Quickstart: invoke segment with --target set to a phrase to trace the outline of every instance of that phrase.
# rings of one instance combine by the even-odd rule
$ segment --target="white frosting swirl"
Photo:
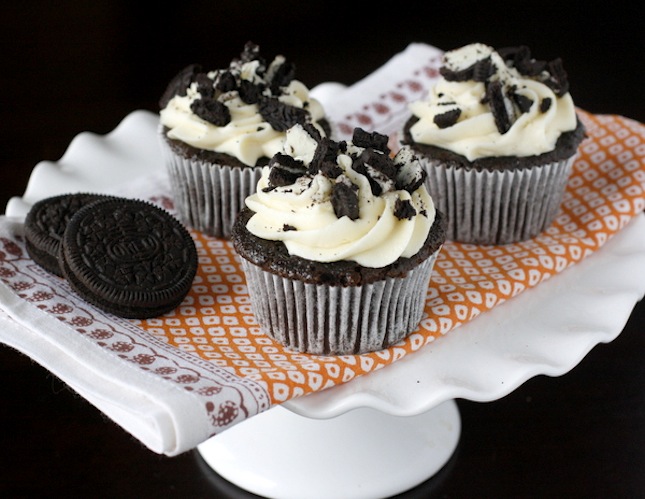
[[[269,167],[264,167],[256,192],[246,199],[246,205],[255,212],[247,224],[247,230],[263,239],[283,241],[289,253],[314,261],[327,262],[350,260],[366,267],[380,268],[392,263],[400,257],[411,257],[419,251],[426,240],[435,217],[435,208],[431,198],[423,184],[411,193],[394,187],[394,181],[387,184],[388,188],[378,196],[373,194],[368,178],[352,168],[352,159],[348,153],[361,153],[363,149],[349,144],[347,152],[337,154],[337,165],[344,171],[337,179],[331,179],[319,172],[302,176],[293,184],[269,189]],[[346,215],[338,218],[335,213],[331,198],[333,183],[351,181],[358,189],[359,217],[353,220]],[[298,151],[293,155],[302,158],[311,158],[314,154],[308,148],[312,141],[303,140],[302,134],[306,134],[301,126],[297,125],[287,131],[286,151]],[[395,214],[397,200],[409,201],[416,213],[409,218],[400,219]],[[395,161],[414,160],[406,147],[395,156]]]
[[[551,88],[536,78],[521,75],[516,68],[507,66],[501,56],[491,47],[481,44],[472,44],[444,54],[444,65],[450,69],[458,71],[469,67],[479,61],[490,57],[496,71],[488,81],[501,81],[505,95],[513,92],[529,99],[532,103],[527,112],[521,112],[510,99],[504,98],[507,111],[514,121],[508,131],[501,134],[496,125],[494,116],[488,104],[482,102],[486,95],[485,83],[478,81],[449,81],[441,77],[430,91],[426,99],[411,103],[409,109],[419,120],[409,129],[414,142],[437,146],[465,156],[470,161],[480,158],[494,156],[525,156],[538,155],[553,150],[561,134],[575,129],[577,124],[574,104],[569,92],[559,98]],[[442,129],[434,121],[434,117],[455,109],[460,109],[459,121]],[[546,111],[541,110],[541,104],[550,98],[550,105]]]
[[[160,123],[169,129],[167,134],[169,138],[179,140],[196,148],[226,153],[236,157],[246,165],[254,166],[260,157],[271,157],[276,153],[281,151],[286,132],[274,130],[262,117],[257,104],[247,104],[242,101],[237,91],[231,91],[219,100],[230,110],[231,120],[224,126],[217,126],[202,119],[191,110],[191,104],[202,96],[197,89],[198,85],[194,81],[183,96],[175,95],[160,112]],[[292,80],[277,98],[282,102],[298,108],[305,108],[309,113],[314,124],[325,116],[322,105],[309,95],[309,89],[299,80]],[[240,78],[256,83],[260,78],[256,73],[258,61],[251,61],[241,66]],[[268,73],[282,59],[279,55],[269,69]],[[215,78],[218,72],[211,72],[208,77]],[[316,125],[323,134],[322,129]]]

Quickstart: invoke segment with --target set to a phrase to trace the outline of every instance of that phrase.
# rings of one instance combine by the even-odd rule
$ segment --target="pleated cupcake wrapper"
[[[421,162],[428,173],[426,184],[437,208],[448,216],[447,240],[486,245],[506,244],[525,240],[537,236],[551,224],[557,215],[575,157],[566,160],[536,166],[531,168],[489,171],[479,171],[452,167],[440,161],[421,158]]]
[[[262,331],[283,345],[295,351],[321,355],[356,354],[379,350],[399,342],[416,329],[423,315],[428,286],[434,264],[440,249],[403,277],[389,278],[370,284],[349,287],[307,283],[294,279],[278,276],[242,259],[242,267],[245,273],[253,310]]]
[[[162,149],[178,216],[183,223],[210,236],[229,239],[235,218],[244,205],[245,198],[255,192],[257,183],[261,176],[262,167],[234,167],[183,158],[174,153],[162,138]]]

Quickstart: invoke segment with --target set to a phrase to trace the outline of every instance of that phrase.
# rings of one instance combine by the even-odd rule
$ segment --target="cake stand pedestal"
[[[317,419],[301,416],[279,405],[236,426],[198,446],[198,451],[208,465],[224,478],[241,488],[264,497],[280,499],[322,499],[337,498],[352,499],[389,497],[410,489],[428,479],[440,470],[455,451],[461,431],[461,421],[455,400],[448,400],[434,408],[414,416],[396,416],[368,407],[358,408],[329,419]]]

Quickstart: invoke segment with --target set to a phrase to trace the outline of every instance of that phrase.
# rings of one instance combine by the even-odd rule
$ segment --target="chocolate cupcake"
[[[497,51],[487,45],[476,43],[445,53],[440,78],[425,99],[410,104],[412,115],[403,128],[401,141],[416,153],[428,175],[426,183],[437,206],[448,218],[447,239],[476,244],[502,244],[522,241],[536,236],[546,229],[556,217],[578,148],[585,136],[585,129],[576,114],[566,74],[560,59],[547,62],[534,59],[526,46],[505,48]]]
[[[287,131],[284,152],[276,154],[264,169],[255,194],[246,199],[246,208],[238,215],[231,237],[245,273],[254,312],[263,332],[293,350],[314,354],[356,354],[379,350],[397,343],[416,329],[423,315],[426,293],[434,263],[445,239],[445,217],[436,210],[424,184],[425,174],[409,149],[404,147],[393,158],[387,146],[388,136],[356,129],[351,143],[337,142],[321,136],[311,125],[296,125]]]
[[[232,60],[228,68],[207,71],[195,64],[185,67],[169,84],[160,101],[160,131],[162,148],[179,217],[186,224],[209,235],[217,237],[229,238],[232,224],[246,197],[254,192],[262,168],[275,153],[281,151],[286,129],[297,123],[312,124],[323,134],[330,135],[330,125],[319,102],[309,96],[309,91],[303,83],[295,79],[295,67],[282,56],[277,56],[268,64],[260,54],[259,47],[249,41],[245,46],[240,56]]]

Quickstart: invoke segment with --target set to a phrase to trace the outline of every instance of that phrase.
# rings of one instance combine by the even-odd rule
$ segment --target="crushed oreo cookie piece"
[[[388,154],[383,153],[371,148],[365,148],[359,157],[358,160],[364,164],[368,164],[388,178],[394,180],[396,177],[397,169],[392,159]]]
[[[442,76],[448,81],[467,81],[473,79],[474,71],[474,65],[472,65],[467,68],[460,70],[453,70],[445,66],[440,67],[439,71]]]
[[[331,173],[331,175],[326,174],[330,179],[339,176],[330,172],[331,166],[327,163],[332,163],[336,166],[336,159],[339,153],[345,152],[347,148],[347,144],[345,141],[337,142],[325,137],[320,137],[314,126],[308,124],[303,126],[309,131],[308,127],[313,128],[314,134],[310,132],[310,136],[314,137],[319,136],[317,139],[318,144],[311,163],[310,162],[309,171],[313,173],[318,169],[323,170],[323,168]]]
[[[329,148],[332,143],[329,139],[325,138],[324,140],[320,138],[316,138],[310,131],[309,135],[315,139],[317,143],[317,145],[310,163],[309,166],[309,172],[314,173],[321,168],[323,164],[329,156]],[[335,156],[328,158],[335,162]]]
[[[330,160],[325,160],[320,163],[319,171],[326,177],[330,179],[334,179],[339,177],[343,172],[342,168],[334,161]]]
[[[316,141],[320,143],[324,139],[327,137],[323,137],[316,126],[309,122],[300,123],[304,130]],[[326,142],[331,145],[331,141],[327,139]]]
[[[503,73],[496,77],[498,69],[489,54],[464,69],[458,66],[456,70],[447,56],[445,65],[440,68],[441,75],[448,81],[462,81],[471,80],[484,83],[486,88],[486,94],[481,103],[489,105],[494,118],[497,129],[502,134],[506,133],[521,114],[529,112],[533,104],[533,100],[517,91],[516,87],[510,88],[510,82],[504,83]],[[521,75],[543,83],[553,90],[557,97],[561,97],[569,91],[568,77],[560,58],[548,62],[533,58],[528,46],[520,45],[501,48],[496,51],[508,68],[513,68]],[[439,128],[447,128],[454,125],[459,120],[458,109],[453,109],[447,112],[436,115],[433,120]],[[546,112],[552,104],[548,99],[539,103],[540,112]],[[450,103],[441,102],[442,106]]]
[[[297,125],[294,129],[287,132],[286,153],[277,153],[269,162],[270,169],[267,187],[262,188],[265,193],[277,188],[309,182],[317,175],[322,175],[333,181],[331,191],[330,200],[337,219],[346,216],[355,221],[360,216],[359,197],[359,186],[352,181],[338,161],[338,154],[347,154],[352,161],[351,168],[354,172],[363,175],[369,184],[372,194],[376,196],[396,190],[405,190],[411,194],[424,184],[427,174],[410,148],[402,146],[394,157],[371,147],[364,148],[353,143],[350,148],[345,140],[337,142],[321,135],[313,126]],[[380,147],[384,147],[383,134],[371,134],[358,130],[359,144],[376,144]],[[414,217],[417,213],[410,202],[401,201],[396,208],[396,216],[401,219]],[[312,169],[312,164],[317,165],[316,169]],[[311,149],[317,151],[313,155]]]
[[[532,58],[529,47],[521,44],[521,46],[505,47],[496,51],[503,58],[509,67],[513,67],[521,74],[526,76],[533,77],[540,75],[546,69],[546,62]]]
[[[485,82],[494,74],[496,69],[494,65],[490,56],[476,62],[472,69],[472,80],[480,82]]]
[[[285,131],[296,124],[301,124],[306,122],[309,116],[308,112],[304,109],[289,105],[282,102],[275,98],[265,98],[260,99],[259,106],[259,111],[264,120],[271,125],[272,128],[277,131]]]
[[[356,146],[364,148],[370,148],[375,149],[389,155],[390,151],[388,145],[389,137],[376,131],[372,132],[368,132],[358,126],[354,130],[352,138],[352,143]]]
[[[467,81],[472,80],[480,82],[486,82],[495,72],[495,65],[493,64],[490,56],[477,61],[470,66],[459,70],[452,69],[446,66],[442,66],[439,71],[442,76],[448,81]]]
[[[313,157],[310,162],[308,170],[310,173],[314,173],[322,168],[322,164],[328,159],[335,160],[336,156],[335,154],[331,155],[329,149],[333,146],[334,142],[327,138],[322,136],[316,127],[311,123],[300,123],[304,130],[317,144]]]
[[[217,78],[217,82],[215,87],[219,92],[225,93],[236,90],[238,86],[235,76],[231,72],[227,70],[220,73]]]
[[[395,201],[394,214],[399,220],[407,219],[411,219],[415,217],[417,213],[415,209],[411,204],[410,200],[403,200],[399,198]]]
[[[397,190],[405,190],[411,193],[418,189],[424,183],[428,173],[422,168],[418,160],[409,148],[401,148],[393,160],[398,169],[397,173],[395,186]]]
[[[195,80],[197,84],[197,90],[200,94],[203,99],[213,99],[216,90],[213,85],[214,81],[204,73],[200,73],[196,75]]]
[[[269,190],[278,187],[295,184],[296,180],[307,172],[307,169],[303,162],[283,153],[277,153],[270,161],[268,166],[271,168],[269,175]]]
[[[231,118],[230,111],[227,106],[217,100],[200,98],[192,102],[190,108],[197,116],[204,120],[217,126],[224,126],[230,122]]]
[[[255,104],[259,103],[262,98],[264,89],[261,85],[253,83],[247,80],[241,80],[238,89],[238,93],[242,101],[247,104]]]
[[[568,75],[564,69],[562,59],[558,58],[546,64],[549,76],[544,82],[548,86],[553,90],[557,97],[561,97],[569,91]]]
[[[250,62],[256,60],[260,60],[264,62],[260,55],[260,49],[258,45],[251,41],[247,41],[238,59],[243,63]]]
[[[387,155],[370,148],[364,150],[354,161],[352,167],[355,171],[365,176],[368,180],[372,189],[372,193],[377,197],[387,188],[389,183],[396,180],[397,169],[392,159]]]
[[[280,92],[280,88],[288,86],[295,77],[295,64],[283,61],[281,64],[279,64],[271,76],[269,88],[273,94],[277,94]]]
[[[189,65],[173,78],[159,102],[162,110],[174,96],[185,96],[190,85],[196,82],[201,102],[194,101],[191,108],[197,116],[217,126],[225,126],[230,120],[221,106],[226,106],[225,102],[236,96],[235,92],[244,103],[251,105],[257,104],[261,115],[275,131],[285,131],[297,123],[304,124],[310,121],[310,115],[305,102],[302,108],[282,103],[278,98],[282,95],[284,87],[288,86],[295,78],[295,64],[286,61],[283,56],[276,56],[269,66],[260,54],[259,46],[249,40],[239,56],[231,61],[228,68],[207,73],[197,64]]]
[[[486,99],[491,109],[497,129],[501,134],[505,134],[511,127],[513,122],[507,111],[505,101],[503,86],[499,80],[494,81],[489,83],[486,90]]]
[[[550,109],[552,102],[551,98],[544,98],[540,103],[540,104],[539,108],[540,112],[545,113]]]
[[[521,113],[525,113],[529,111],[533,103],[533,100],[525,96],[514,91],[510,92],[510,97]]]
[[[513,67],[522,75],[535,78],[550,87],[559,98],[565,95],[569,90],[568,76],[563,67],[562,60],[558,58],[548,62],[532,58],[529,47],[523,45],[515,47],[507,47],[497,50],[500,55],[510,67]]]
[[[395,185],[395,180],[387,176],[382,172],[374,168],[367,163],[364,168],[364,173],[370,185],[373,195],[380,196],[384,192],[392,190]]]
[[[440,129],[443,129],[452,126],[457,123],[458,120],[461,115],[461,108],[455,108],[440,114],[434,116],[433,121]]]
[[[316,128],[312,124],[307,124],[303,126],[318,143],[313,157],[309,167],[309,172],[314,173],[319,170],[329,178],[335,178],[342,173],[342,169],[336,164],[336,159],[338,154],[341,150],[341,144],[326,137],[321,137]],[[346,143],[342,142],[343,150],[346,148]]]
[[[333,185],[331,197],[331,202],[337,219],[347,215],[351,220],[355,220],[359,218],[359,210],[358,187],[352,183],[347,177],[343,176],[340,181],[337,182]]]

